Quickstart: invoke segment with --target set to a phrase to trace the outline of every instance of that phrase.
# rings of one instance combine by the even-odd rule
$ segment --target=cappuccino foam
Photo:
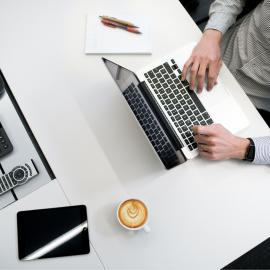
[[[134,199],[130,199],[122,203],[118,211],[118,216],[122,224],[130,228],[138,228],[145,224],[147,220],[148,215],[148,211],[146,206],[142,201]]]

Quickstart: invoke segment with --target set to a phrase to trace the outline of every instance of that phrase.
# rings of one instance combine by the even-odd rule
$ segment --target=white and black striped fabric
[[[215,29],[221,31],[223,34],[222,46],[223,60],[256,107],[270,112],[270,0],[264,0],[253,10],[243,18],[236,22],[236,18],[242,11],[247,0],[216,0],[210,7],[209,17],[210,17],[205,29]],[[255,158],[253,163],[258,164],[270,164],[270,137],[263,137],[259,138],[253,138],[255,145]]]

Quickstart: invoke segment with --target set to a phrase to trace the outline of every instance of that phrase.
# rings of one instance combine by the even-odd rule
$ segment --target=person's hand
[[[198,93],[202,92],[206,76],[208,80],[207,86],[207,90],[210,91],[216,83],[217,78],[222,64],[221,57],[221,51],[220,46],[222,35],[220,31],[210,29],[205,31],[201,39],[194,49],[190,57],[184,65],[181,79],[185,80],[189,71],[190,73],[190,89],[193,90],[196,88],[196,82],[197,84],[197,89]]]
[[[237,137],[232,134],[220,124],[213,124],[209,126],[194,126],[193,131],[195,135],[195,140],[198,145],[198,149],[201,156],[207,159],[212,160],[224,160],[232,158],[239,159],[244,159],[247,149],[250,143],[248,139]]]

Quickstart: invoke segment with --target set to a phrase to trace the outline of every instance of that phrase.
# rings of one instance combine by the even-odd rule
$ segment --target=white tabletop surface
[[[270,186],[268,166],[256,166],[237,161],[210,162],[197,158],[168,171],[164,169],[134,119],[129,109],[98,55],[84,55],[84,45],[86,14],[111,14],[120,8],[150,17],[153,49],[152,56],[113,55],[109,57],[132,69],[136,69],[190,41],[200,39],[199,30],[177,0],[131,0],[127,1],[91,0],[0,0],[0,51],[1,67],[31,127],[71,204],[87,204],[91,242],[97,253],[76,258],[61,259],[57,267],[95,268],[103,266],[107,269],[219,269],[270,236],[269,194]],[[153,231],[148,234],[142,232],[130,234],[117,224],[115,209],[120,200],[128,197],[139,197],[147,202],[150,213],[149,225]],[[241,132],[241,136],[252,136],[269,135],[269,130],[257,112],[227,69],[223,67],[220,78],[236,99],[249,119],[250,126]],[[35,202],[33,208],[50,205],[59,205],[58,201],[48,203],[45,191],[41,197],[35,195],[43,188],[24,198]],[[10,253],[1,266],[27,267]],[[10,232],[14,245],[15,213],[7,208],[5,226],[11,221],[13,228]],[[40,260],[35,266],[45,267]],[[97,262],[97,255],[102,260]]]

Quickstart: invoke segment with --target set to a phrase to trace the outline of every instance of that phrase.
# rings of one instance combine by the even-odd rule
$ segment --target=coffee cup
[[[137,231],[142,229],[146,232],[150,232],[151,230],[149,226],[147,225],[148,217],[148,209],[145,203],[142,201],[138,199],[128,199],[124,201],[123,201],[118,205],[117,212],[117,218],[121,226],[128,230],[133,231]]]

